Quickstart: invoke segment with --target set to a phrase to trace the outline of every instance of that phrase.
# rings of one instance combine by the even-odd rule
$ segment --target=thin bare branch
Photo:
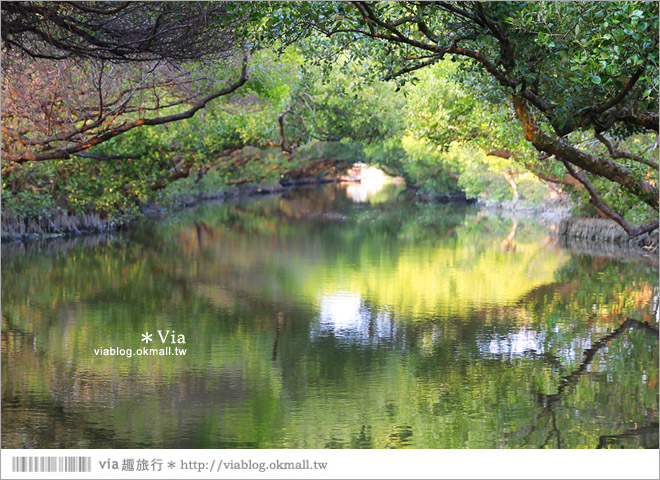
[[[620,151],[616,148],[612,144],[603,134],[599,132],[595,132],[594,137],[604,145],[605,145],[611,157],[615,159],[625,158],[633,160],[651,167],[657,170],[659,169],[659,164],[651,160],[638,155],[626,152]]]
[[[72,155],[81,152],[106,141],[116,136],[143,125],[159,125],[190,118],[199,110],[205,108],[207,104],[216,98],[232,93],[247,81],[247,71],[248,57],[246,51],[243,58],[240,76],[238,80],[226,87],[215,91],[204,96],[184,112],[156,117],[139,119],[125,123],[93,136],[72,146],[41,153],[36,153],[31,151],[18,153],[5,152],[3,155],[6,160],[21,163],[28,161],[42,161],[54,159],[67,159]],[[16,133],[11,131],[2,124],[2,132],[13,138],[17,137]],[[115,110],[109,113],[119,114],[119,109]],[[82,132],[68,132],[69,135]],[[108,121],[108,116],[104,116],[103,120]],[[87,130],[92,127],[88,125]]]
[[[431,65],[438,62],[438,61],[442,60],[443,56],[442,54],[432,57],[428,60],[408,67],[404,68],[386,76],[385,79],[388,81],[400,76],[423,68]]]

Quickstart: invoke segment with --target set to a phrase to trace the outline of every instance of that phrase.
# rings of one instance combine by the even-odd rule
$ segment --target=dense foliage
[[[273,182],[312,158],[295,152],[318,141],[345,147],[322,150],[375,164],[432,194],[461,190],[474,197],[535,202],[569,194],[585,211],[614,219],[633,235],[657,228],[658,6],[652,2],[398,2],[207,3],[81,3],[5,2],[3,6],[3,89],[2,174],[3,211],[17,218],[47,218],[56,212],[91,213],[120,222],[137,214],[138,206],[184,193],[217,192],[243,182]],[[131,48],[117,42],[118,30],[132,36]],[[260,152],[234,155],[247,147],[258,147]]]
[[[537,164],[557,163],[588,192],[591,202],[600,213],[618,222],[631,236],[657,228],[657,220],[635,228],[604,200],[604,192],[614,188],[619,196],[627,196],[650,207],[650,211],[658,211],[657,164],[653,159],[654,141],[645,141],[644,132],[658,133],[658,4],[648,2],[376,2],[328,3],[302,3],[291,9],[279,9],[279,17],[272,18],[270,27],[292,42],[304,31],[317,32],[323,51],[340,45],[351,51],[355,60],[364,62],[366,72],[405,83],[405,76],[433,65],[448,57],[459,60],[461,81],[471,95],[483,101],[506,102],[514,107],[516,120],[521,124],[524,137],[540,154]]]

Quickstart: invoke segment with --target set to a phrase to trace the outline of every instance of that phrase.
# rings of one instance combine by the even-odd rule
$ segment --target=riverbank
[[[510,201],[500,202],[484,201],[480,201],[479,205],[486,210],[506,216],[509,215],[527,215],[532,216],[537,219],[551,230],[558,228],[559,222],[563,219],[571,216],[572,205],[563,201],[549,201],[537,204],[532,204]]]
[[[217,201],[283,193],[304,186],[310,186],[341,182],[340,176],[319,176],[314,177],[290,176],[277,183],[245,183],[208,193],[184,193],[170,199],[167,205],[153,203],[140,205],[139,211],[133,215],[118,219],[104,219],[98,214],[73,215],[65,212],[55,212],[48,217],[24,219],[3,213],[2,219],[2,243],[76,237],[85,235],[106,234],[126,228],[135,221],[144,217],[158,217],[208,201]],[[619,225],[612,221],[602,219],[570,216],[570,206],[562,202],[551,202],[538,205],[530,205],[513,202],[486,202],[473,200],[461,193],[441,194],[421,194],[412,189],[415,199],[422,202],[466,204],[478,203],[484,210],[516,220],[522,216],[533,218],[548,228],[549,234],[558,240],[560,246],[578,253],[619,257],[636,256],[657,257],[659,241],[658,231],[631,239]]]
[[[150,191],[148,195],[126,199],[122,208],[97,203],[95,197],[88,202],[83,213],[75,213],[66,198],[55,198],[51,195],[43,204],[28,205],[9,202],[4,203],[1,222],[1,238],[3,242],[15,240],[26,240],[111,232],[125,227],[140,217],[160,214],[194,205],[202,201],[276,193],[302,185],[315,185],[338,182],[347,169],[355,163],[356,154],[353,146],[337,142],[314,142],[288,154],[275,147],[262,148],[248,146],[235,150],[224,151],[214,161],[209,169],[198,175],[188,175],[164,186]]]
[[[154,203],[139,205],[139,211],[134,214],[118,219],[111,219],[103,218],[97,213],[91,213],[80,215],[56,211],[47,216],[36,218],[21,218],[14,215],[10,212],[2,215],[2,226],[1,239],[2,243],[15,241],[48,239],[53,238],[108,233],[128,227],[131,223],[143,217],[165,215],[169,211],[174,211],[194,206],[201,202],[273,194],[279,193],[296,188],[303,185],[320,185],[339,181],[338,178],[321,177],[301,179],[279,183],[247,183],[234,186],[211,193],[192,193],[182,194],[173,199],[166,205]]]
[[[600,251],[603,246],[608,250],[614,253],[621,252],[636,252],[657,257],[658,247],[660,243],[658,230],[631,238],[627,234],[623,228],[612,220],[598,218],[576,217],[564,217],[558,224],[556,233],[561,242],[562,246],[573,248],[593,255]]]
[[[621,258],[626,257],[646,257],[650,259],[657,265],[660,240],[658,230],[631,239],[623,228],[612,220],[571,215],[572,206],[562,201],[548,202],[536,205],[522,204],[518,202],[508,201],[506,202],[478,202],[484,210],[516,220],[522,217],[530,217],[547,227],[550,235],[556,239],[561,247],[579,254],[583,254]]]

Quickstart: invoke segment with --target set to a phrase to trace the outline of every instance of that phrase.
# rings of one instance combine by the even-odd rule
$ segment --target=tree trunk
[[[583,169],[588,172],[606,178],[611,181],[617,183],[644,202],[657,210],[659,206],[658,189],[647,182],[638,178],[618,163],[586,153],[572,146],[564,138],[553,138],[541,131],[526,103],[519,96],[513,96],[513,102],[516,114],[522,125],[525,138],[532,143],[537,150],[553,155]]]
[[[280,145],[282,152],[289,154],[293,151],[286,143],[286,140],[284,126],[284,117],[291,112],[290,108],[282,112],[278,117],[279,129],[280,141]]]
[[[518,190],[517,185],[514,179],[514,174],[510,171],[506,171],[502,173],[504,177],[511,187],[513,191],[513,198],[514,202],[518,202],[519,200],[519,194]]]

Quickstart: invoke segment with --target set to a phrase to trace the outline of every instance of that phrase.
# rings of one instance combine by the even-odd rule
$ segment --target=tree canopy
[[[2,3],[2,39],[6,48],[16,48],[32,57],[59,60],[76,57],[121,62],[173,61],[185,62],[193,60],[226,59],[235,53],[236,43],[240,42],[238,28],[229,25],[245,20],[245,10],[232,3],[222,2],[206,2],[199,4],[188,2],[97,2],[91,1],[69,2],[43,2],[14,1]]]
[[[3,158],[10,162],[38,161],[69,158],[125,132],[142,125],[158,125],[189,118],[215,98],[229,94],[244,84],[247,79],[247,60],[245,32],[234,26],[246,17],[245,10],[237,4],[170,2],[2,2],[3,73],[2,80],[3,108]]]
[[[293,42],[304,31],[312,31],[326,37],[323,47],[339,45],[353,52],[355,58],[363,58],[367,71],[374,69],[383,78],[399,78],[434,64],[450,56],[462,61],[462,76],[467,84],[496,100],[508,98],[522,127],[524,137],[540,153],[539,162],[558,162],[585,186],[596,209],[621,224],[633,236],[658,228],[657,220],[635,228],[604,202],[593,182],[604,178],[658,211],[657,162],[625,142],[637,133],[658,132],[658,4],[645,2],[359,2],[349,3],[327,2],[313,4],[303,3],[280,11],[280,17],[272,17],[269,26]],[[601,145],[585,142],[587,134]]]
[[[658,4],[654,2],[464,2],[4,2],[2,6],[2,146],[4,178],[21,165],[78,157],[122,163],[140,155],[153,187],[186,175],[195,169],[206,172],[211,162],[201,158],[238,145],[280,146],[286,153],[313,140],[360,142],[370,160],[410,177],[428,178],[431,171],[444,172],[445,180],[434,183],[436,188],[484,187],[476,172],[486,170],[506,178],[517,197],[515,178],[529,171],[544,182],[576,190],[598,213],[619,223],[632,237],[658,228]],[[160,129],[149,135],[124,135],[139,126],[156,126],[193,118],[173,139]],[[198,113],[218,97],[227,97],[215,110],[200,120]],[[167,161],[145,150],[145,146],[177,152]],[[167,140],[170,144],[158,146],[151,142]]]

